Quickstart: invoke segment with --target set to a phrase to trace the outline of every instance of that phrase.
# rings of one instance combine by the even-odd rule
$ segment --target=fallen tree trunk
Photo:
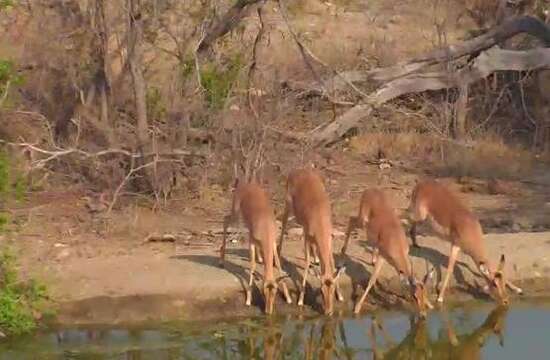
[[[543,68],[550,68],[550,48],[540,48],[527,51],[516,51],[494,48],[481,53],[470,66],[466,66],[457,72],[435,72],[414,74],[388,82],[367,98],[365,103],[357,105],[340,116],[334,121],[310,134],[312,142],[316,146],[329,144],[339,139],[373,111],[377,107],[389,101],[405,94],[453,88],[470,84],[482,79],[497,71],[520,71],[535,70]]]
[[[467,41],[435,50],[424,55],[412,59],[406,62],[402,62],[390,67],[377,69],[368,72],[370,78],[380,82],[387,81],[418,71],[427,66],[442,62],[455,60],[465,56],[475,54],[488,49],[520,33],[527,33],[543,41],[545,47],[550,47],[550,29],[545,24],[535,17],[528,16],[516,17],[504,22],[500,25],[482,35]]]
[[[260,3],[260,6],[263,5],[264,0],[238,0],[221,18],[221,19],[213,24],[207,31],[197,48],[197,53],[202,54],[212,47],[216,40],[233,30],[248,13],[249,9],[254,5]]]

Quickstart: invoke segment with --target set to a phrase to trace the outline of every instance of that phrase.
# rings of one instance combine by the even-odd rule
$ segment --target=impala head
[[[484,263],[479,266],[481,272],[486,279],[487,283],[486,289],[489,293],[492,298],[497,301],[502,305],[508,305],[509,301],[508,294],[506,288],[506,281],[504,277],[505,256],[502,253],[497,269],[492,275],[489,270]]]
[[[283,272],[283,274],[276,279],[265,280],[263,286],[263,291],[265,302],[265,308],[264,310],[266,314],[273,314],[275,300],[279,285],[279,283],[289,276]]]
[[[429,300],[428,288],[428,284],[431,280],[436,269],[432,268],[423,278],[422,282],[415,281],[417,280],[413,278],[409,279],[410,289],[410,293],[416,310],[419,315],[422,319],[426,317],[428,310],[433,309],[433,306]]]
[[[331,315],[333,312],[336,284],[340,275],[345,271],[345,266],[341,266],[335,271],[334,275],[330,274],[320,276],[321,282],[321,294],[322,292],[324,311],[325,315]]]
[[[265,281],[263,286],[263,290],[265,302],[265,313],[268,314],[272,314],[273,312],[276,294],[277,292],[277,285],[275,281],[273,280],[269,280],[271,281]]]

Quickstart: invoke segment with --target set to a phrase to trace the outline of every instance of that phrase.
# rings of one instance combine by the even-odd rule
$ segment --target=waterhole
[[[164,360],[189,359],[415,359],[547,359],[550,353],[550,302],[527,302],[515,304],[507,309],[488,304],[433,311],[424,322],[405,313],[391,312],[366,313],[359,317],[347,316],[319,317],[282,317],[278,316],[228,320],[211,323],[167,323],[142,325],[138,327],[115,327],[99,326],[80,328],[50,328],[25,337],[14,338],[0,342],[0,360],[39,359],[146,359]]]

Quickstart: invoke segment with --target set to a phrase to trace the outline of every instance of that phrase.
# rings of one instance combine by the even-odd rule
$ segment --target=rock
[[[298,228],[292,228],[288,230],[288,236],[302,236],[303,234],[303,229],[300,227],[296,227]]]
[[[5,338],[6,336],[1,330],[0,333],[0,338]]]
[[[71,253],[69,249],[66,248],[62,250],[56,255],[56,260],[59,260],[57,261],[67,258],[69,256],[70,256]]]
[[[335,229],[334,229],[332,233],[333,236],[336,237],[344,237],[345,235],[345,233],[339,230]]]
[[[512,232],[520,232],[521,230],[521,228],[519,224],[517,223],[513,223],[511,229]]]
[[[530,218],[524,217],[517,217],[514,221],[514,225],[518,225],[521,230],[526,230],[528,231],[532,229],[533,227],[533,222]]]
[[[501,229],[512,230],[514,223],[511,218],[505,218],[497,221],[495,224],[496,227]],[[519,231],[519,230],[520,229],[516,230]]]

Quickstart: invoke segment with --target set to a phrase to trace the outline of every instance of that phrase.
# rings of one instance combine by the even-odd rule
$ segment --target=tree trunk
[[[149,144],[148,125],[146,102],[146,84],[144,79],[142,66],[143,52],[142,48],[143,36],[143,24],[142,16],[140,12],[141,8],[141,0],[127,0],[128,18],[128,62],[132,79],[136,113],[137,123],[137,139],[139,150],[145,153]]]
[[[466,122],[468,110],[468,104],[469,84],[461,84],[458,89],[459,93],[459,96],[456,103],[455,119],[454,128],[453,130],[455,139],[459,140],[463,140],[466,134]]]
[[[96,34],[95,39],[95,53],[97,57],[97,70],[95,80],[95,85],[99,93],[100,106],[101,112],[101,121],[105,129],[108,129],[107,137],[111,145],[114,141],[113,126],[109,122],[109,95],[110,91],[107,64],[109,64],[108,57],[108,30],[105,15],[105,0],[95,0],[94,17],[94,29]]]

